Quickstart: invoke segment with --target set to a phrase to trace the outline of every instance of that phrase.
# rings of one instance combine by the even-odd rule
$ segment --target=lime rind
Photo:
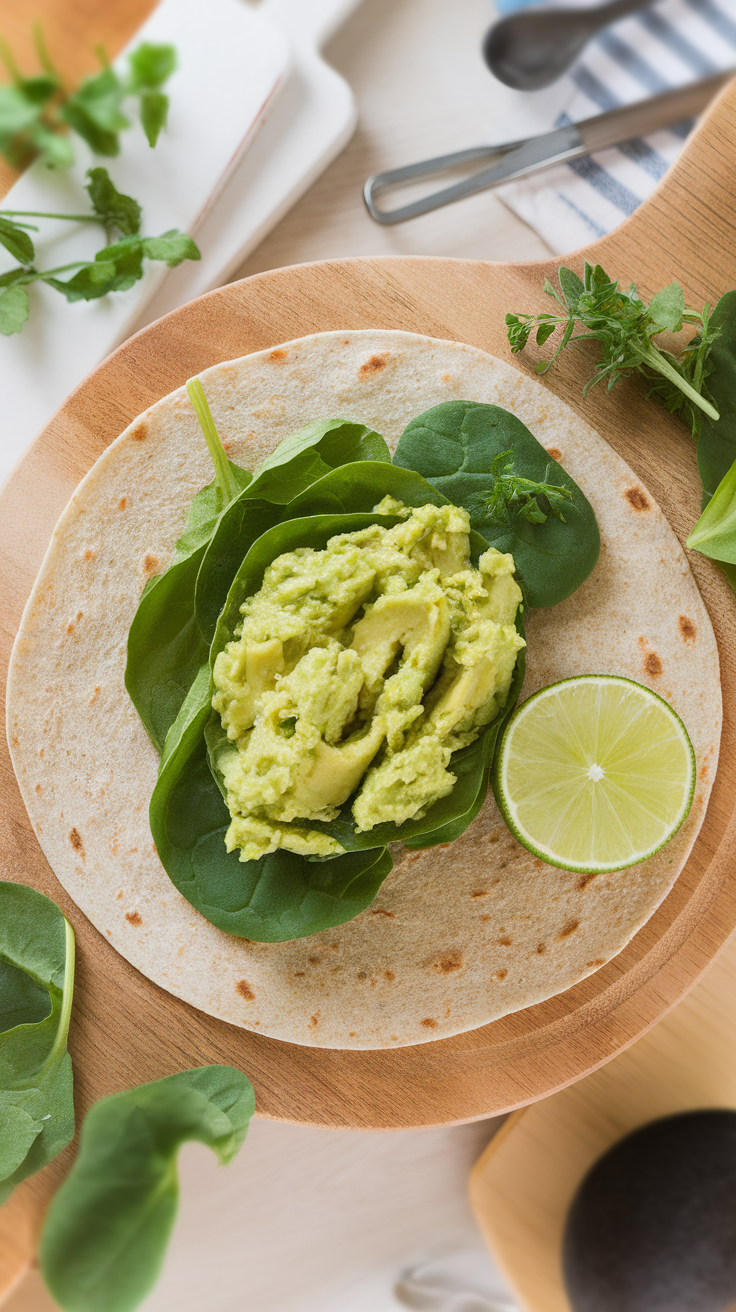
[[[638,864],[658,852],[679,829],[691,808],[696,778],[695,754],[684,724],[672,707],[653,690],[623,676],[587,675],[559,681],[535,693],[517,709],[505,729],[496,758],[493,780],[497,802],[507,825],[520,843],[545,863],[584,874],[612,872]]]

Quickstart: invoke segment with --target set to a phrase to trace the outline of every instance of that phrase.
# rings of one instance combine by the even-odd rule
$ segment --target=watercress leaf
[[[73,991],[74,941],[71,929],[54,902],[27,886],[0,881],[0,987],[3,993],[0,1008],[0,1146],[0,1203],[9,1195],[15,1185],[52,1161],[74,1136],[71,1063],[66,1047]]]
[[[222,501],[214,481],[199,491],[193,500],[183,534],[178,540],[173,561],[166,571],[148,582],[129,630],[125,678],[126,688],[156,749],[162,751],[167,732],[175,719],[199,666],[207,657],[208,646],[203,640],[195,619],[194,600],[196,580],[204,553],[220,514]],[[228,461],[232,477],[239,486],[246,487],[253,476]]]
[[[69,168],[74,161],[74,151],[69,135],[65,132],[56,131],[48,127],[45,123],[39,122],[32,127],[29,134],[31,142],[41,161],[49,168]]]
[[[179,230],[173,229],[156,238],[144,238],[142,242],[143,255],[147,258],[159,261],[165,261],[169,267],[174,267],[184,260],[198,260],[202,257],[198,248],[192,238]]]
[[[141,42],[129,56],[130,75],[129,88],[133,93],[143,89],[159,89],[177,68],[177,55],[174,45]]]
[[[584,283],[576,273],[563,265],[558,271],[558,276],[565,303],[570,311],[575,311],[580,297],[585,289]],[[554,295],[554,289],[551,290]]]
[[[41,1269],[48,1288],[64,1312],[131,1312],[152,1288],[158,1276],[175,1219],[178,1203],[177,1155],[183,1143],[196,1140],[213,1149],[222,1165],[230,1162],[241,1148],[256,1105],[252,1087],[245,1074],[229,1066],[210,1066],[182,1072],[105,1099],[93,1105],[83,1125],[78,1156],[70,1172],[53,1199],[43,1227],[40,1248]]]
[[[711,314],[709,326],[720,334],[711,343],[709,362],[713,367],[708,376],[707,386],[720,417],[716,422],[703,415],[697,451],[698,465],[706,499],[711,496],[728,472],[736,456],[736,291],[729,291],[721,298]]]
[[[557,324],[553,322],[551,323],[547,322],[540,325],[537,330],[536,337],[536,341],[538,345],[543,345],[555,331]]]
[[[147,90],[141,93],[140,100],[140,107],[141,123],[145,134],[150,146],[155,148],[160,132],[166,128],[169,106],[169,99],[167,95],[158,91]]]
[[[108,65],[99,74],[85,79],[77,90],[63,104],[60,111],[62,117],[91,145],[92,149],[101,154],[119,154],[118,132],[130,126],[130,122],[121,111],[120,106],[127,91],[113,68]],[[114,149],[100,149],[102,141],[108,145],[114,144]]]
[[[0,334],[8,336],[20,332],[29,315],[29,302],[28,295],[24,287],[11,284],[0,287]]]
[[[43,280],[63,294],[70,303],[82,300],[87,301],[100,298],[118,287],[118,275],[115,261],[95,261],[81,267],[70,279],[65,281],[49,276]]]
[[[600,539],[594,512],[578,486],[559,464],[551,460],[547,452],[517,417],[500,407],[471,402],[453,401],[436,407],[411,421],[400,440],[394,458],[397,465],[417,471],[452,503],[467,508],[473,527],[501,552],[511,552],[524,582],[528,604],[537,607],[553,606],[574,592],[589,575],[599,557]],[[534,523],[510,510],[511,525],[491,522],[481,496],[489,487],[489,473],[493,460],[506,450],[511,450],[515,472],[536,482],[547,482],[566,488],[572,497],[565,510],[565,522],[550,514],[543,523]]]
[[[0,137],[11,141],[16,136],[27,131],[36,121],[39,116],[39,106],[23,92],[22,88],[17,85],[2,84],[0,88]]]
[[[649,317],[663,330],[678,332],[682,326],[682,318],[685,307],[684,291],[678,282],[672,282],[668,286],[656,293],[650,302],[648,308]]]
[[[719,484],[706,506],[698,522],[687,540],[687,546],[696,549],[712,559],[736,565],[736,458],[731,467]]]
[[[116,227],[123,236],[132,236],[139,232],[142,212],[139,204],[135,199],[118,191],[115,187],[106,168],[96,167],[87,171],[86,176],[89,180],[85,185],[94,211],[106,227]]]

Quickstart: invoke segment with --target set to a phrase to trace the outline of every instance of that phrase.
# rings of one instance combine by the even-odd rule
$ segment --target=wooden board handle
[[[736,188],[736,79],[723,89],[655,191],[619,228],[594,245],[595,257],[609,272],[651,294],[658,289],[650,283],[652,264],[661,265],[663,252],[685,290],[686,300],[715,302],[725,291],[736,288],[736,218],[733,199]],[[689,253],[683,268],[682,251]],[[584,258],[585,250],[576,253]]]

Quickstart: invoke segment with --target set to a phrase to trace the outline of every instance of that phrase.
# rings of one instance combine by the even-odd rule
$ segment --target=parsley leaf
[[[112,182],[106,169],[99,167],[87,171],[88,182],[86,188],[95,213],[107,229],[115,228],[124,236],[137,234],[140,228],[141,214],[141,207],[132,197],[119,193]]]
[[[154,146],[167,121],[169,101],[162,87],[177,66],[176,52],[173,46],[142,43],[128,56],[129,70],[123,77],[110,65],[102,51],[98,52],[103,66],[100,72],[86,78],[76,90],[68,91],[50,61],[39,26],[34,31],[36,49],[42,72],[26,78],[20,71],[6,43],[0,41],[0,58],[10,74],[11,83],[0,86],[0,151],[14,167],[21,169],[39,157],[49,167],[69,167],[75,155],[67,133],[69,127],[85,140],[96,154],[111,157],[120,153],[120,133],[131,126],[131,120],[122,107],[132,98],[138,98],[141,122],[150,145]]]
[[[566,502],[572,501],[572,493],[568,488],[547,482],[552,466],[547,466],[544,481],[539,482],[514,474],[513,451],[509,449],[498,454],[491,463],[490,474],[493,481],[491,489],[478,495],[485,510],[485,519],[511,527],[514,516],[523,518],[532,523],[545,523],[549,514],[566,523],[563,511]]]
[[[691,427],[694,437],[699,433],[702,413],[715,420],[719,414],[711,402],[706,384],[710,348],[720,332],[709,328],[710,307],[706,305],[701,313],[686,307],[681,286],[676,281],[657,293],[647,305],[633,284],[625,290],[600,267],[585,263],[583,280],[569,268],[559,268],[560,295],[546,279],[544,291],[558,302],[563,314],[506,314],[507,335],[514,354],[525,348],[534,330],[538,346],[545,343],[558,326],[564,326],[562,338],[551,360],[536,363],[537,372],[545,373],[569,342],[592,339],[601,343],[601,354],[583,394],[606,379],[609,390],[617,381],[638,372],[650,382],[650,391],[673,413],[679,414]],[[696,324],[696,334],[678,357],[663,348],[653,340],[664,331],[679,332],[686,323]],[[585,330],[574,336],[576,326]]]

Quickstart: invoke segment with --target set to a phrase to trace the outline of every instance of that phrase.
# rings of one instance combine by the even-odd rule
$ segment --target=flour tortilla
[[[681,548],[649,492],[603,440],[558,399],[514,368],[472,347],[399,332],[372,330],[315,335],[211,368],[201,376],[214,417],[232,459],[252,469],[285,437],[319,416],[344,416],[373,426],[394,447],[408,420],[439,403],[457,398],[502,405],[517,415],[577,481],[595,509],[603,542],[599,563],[582,588],[562,605],[527,615],[527,676],[522,697],[557,679],[590,672],[626,675],[649,686],[669,700],[688,728],[698,761],[698,783],[690,816],[670,844],[643,865],[587,880],[536,860],[507,832],[491,796],[465,836],[443,848],[411,853],[395,844],[395,866],[371,907],[350,923],[292,943],[258,944],[230,937],[202,919],[170,882],[155,853],[146,814],[159,762],[123,686],[127,633],[147,577],[166,568],[194,494],[213,474],[195,416],[183,388],[160,401],[136,420],[97,461],[62,516],[22,620],[10,667],[9,735],[16,774],[39,842],[55,873],[80,908],[123,956],[158,985],[209,1014],[265,1035],[301,1044],[340,1049],[388,1048],[446,1038],[560,993],[618,954],[664,898],[682,869],[703,819],[718,759],[721,713],[718,654],[711,624]]]

